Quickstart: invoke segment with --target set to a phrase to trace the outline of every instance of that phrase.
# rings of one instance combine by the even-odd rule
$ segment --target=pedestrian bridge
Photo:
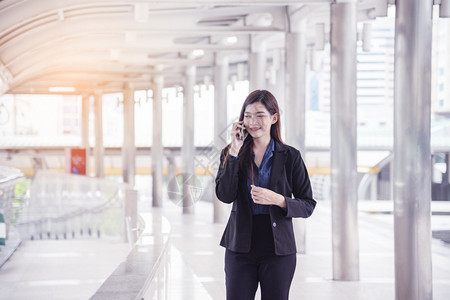
[[[0,269],[0,299],[28,299],[31,295],[35,299],[110,299],[115,296],[124,299],[225,299],[223,265],[224,249],[218,245],[225,223],[213,223],[213,203],[202,200],[195,203],[195,214],[182,214],[182,208],[166,197],[161,208],[153,208],[149,198],[136,199],[136,194],[127,190],[127,185],[110,180],[89,178],[77,175],[63,174],[52,171],[37,176],[31,189],[34,203],[28,202],[16,224],[8,241],[10,245],[22,237],[21,244],[7,262],[6,248],[0,254],[3,265]],[[323,199],[318,202],[317,209],[307,223],[306,252],[298,255],[298,265],[292,287],[291,298],[332,299],[371,299],[394,298],[395,289],[394,264],[393,201],[358,201],[361,272],[361,280],[352,282],[332,280],[331,219],[331,200]],[[432,203],[432,225],[433,235],[432,246],[434,299],[448,299],[450,295],[447,287],[450,283],[450,246],[442,233],[448,230],[450,211],[450,201],[437,201]]]
[[[198,162],[197,146],[215,153],[227,144],[227,128],[248,91],[267,89],[276,94],[282,108],[286,143],[299,149],[309,163],[316,196],[322,195],[316,212],[310,220],[295,222],[300,261],[292,292],[292,298],[333,299],[448,299],[448,245],[442,243],[448,230],[448,202],[433,202],[433,194],[448,198],[450,166],[448,126],[435,133],[436,122],[448,122],[450,107],[448,85],[449,23],[442,21],[450,16],[450,0],[206,0],[184,1],[176,0],[127,2],[114,0],[60,1],[2,0],[0,4],[0,140],[7,145],[12,137],[28,143],[42,126],[52,138],[62,142],[56,147],[40,147],[37,142],[16,147],[0,147],[0,164],[18,168],[22,156],[33,157],[30,173],[44,168],[48,155],[54,165],[60,164],[66,146],[84,153],[80,162],[93,177],[64,180],[66,175],[57,175],[21,200],[34,199],[22,207],[12,197],[19,176],[1,179],[0,244],[2,257],[9,258],[0,271],[1,298],[35,298],[41,290],[45,299],[77,296],[90,297],[101,293],[118,295],[116,280],[127,272],[139,275],[127,286],[138,295],[178,299],[223,299],[223,250],[216,245],[229,209],[214,198],[211,165]],[[371,49],[372,24],[391,13],[388,33],[378,52],[367,55]],[[211,201],[200,199],[185,179],[195,177],[199,165],[210,173],[205,193]],[[146,252],[154,254],[153,266],[154,274],[140,274],[133,261]],[[307,132],[308,110],[326,115],[326,126]],[[171,126],[177,123],[179,143],[167,154],[163,140]],[[358,153],[365,150],[390,152],[364,166],[358,160]],[[146,218],[168,220],[171,233],[155,231]],[[195,145],[199,119],[198,127],[210,129],[210,142],[204,145]],[[196,116],[195,103],[208,91],[208,112]],[[369,120],[387,131],[360,135]],[[121,177],[114,183],[104,181],[106,166]],[[166,124],[163,117],[169,97],[176,105]],[[109,146],[104,135],[105,124],[114,125],[109,133],[117,143]],[[152,131],[151,142],[140,146],[135,132],[145,135]],[[112,102],[120,112],[108,122],[104,118]],[[364,201],[376,197],[380,179],[383,183],[383,201]],[[44,104],[49,95],[58,95],[61,106]],[[373,146],[388,134],[389,143],[382,149]],[[139,172],[145,173],[146,189],[139,190]],[[176,201],[166,196],[173,186]],[[102,269],[101,274],[91,267],[94,263]],[[383,60],[371,61],[382,52]],[[92,249],[84,257],[82,248]],[[137,197],[143,190],[146,197]]]

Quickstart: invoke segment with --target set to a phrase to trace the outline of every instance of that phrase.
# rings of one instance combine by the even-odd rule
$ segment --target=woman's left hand
[[[286,202],[285,197],[281,195],[272,191],[272,190],[264,188],[251,185],[251,195],[254,202],[254,203],[264,205],[276,205],[282,207],[286,207]]]

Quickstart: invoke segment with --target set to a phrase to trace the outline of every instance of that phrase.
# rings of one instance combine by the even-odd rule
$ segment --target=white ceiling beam
[[[150,0],[129,1],[125,0],[9,0],[0,2],[0,60],[9,71],[12,77],[10,84],[12,91],[35,86],[52,85],[56,82],[73,83],[90,86],[106,82],[111,87],[119,86],[123,81],[142,83],[155,73],[152,66],[162,64],[167,66],[164,72],[167,84],[179,81],[181,71],[184,66],[194,64],[208,74],[214,62],[212,54],[216,52],[227,53],[231,63],[248,55],[251,36],[262,41],[272,49],[284,47],[284,33],[289,31],[287,18],[306,20],[308,39],[315,33],[311,29],[318,22],[329,23],[329,8],[331,0]],[[370,12],[383,13],[387,0],[358,0],[358,19],[369,18]],[[273,18],[272,26],[245,26],[251,15],[269,13]],[[202,58],[193,62],[183,57],[195,49],[202,49],[205,53]],[[223,37],[237,36],[238,43],[228,46],[219,42]],[[134,19],[136,3],[145,3],[139,12],[143,22],[138,22]],[[117,54],[116,61],[111,60],[111,51]],[[185,43],[175,43],[176,38]]]

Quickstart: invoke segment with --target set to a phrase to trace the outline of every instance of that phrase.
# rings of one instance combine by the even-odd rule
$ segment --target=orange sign
[[[66,172],[68,173],[75,174],[86,175],[86,149],[75,149],[67,148],[66,151]]]

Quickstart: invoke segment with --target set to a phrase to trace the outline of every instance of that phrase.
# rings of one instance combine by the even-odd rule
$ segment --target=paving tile
[[[307,220],[306,254],[298,254],[297,267],[291,289],[291,299],[360,300],[395,299],[393,217],[390,213],[376,214],[377,209],[388,211],[391,205],[387,203],[361,203],[359,217],[360,281],[352,282],[336,281],[332,279],[331,218],[330,202],[320,202],[313,216]],[[102,240],[82,240],[48,241],[26,241],[0,270],[0,299],[88,299],[124,259],[129,252],[128,244],[110,242]],[[151,203],[140,203],[142,212],[150,212],[163,215],[171,222],[170,255],[167,272],[163,280],[154,284],[164,289],[159,292],[166,299],[180,300],[187,299],[192,300],[225,299],[225,283],[223,267],[224,250],[219,243],[225,224],[216,224],[212,222],[213,208],[211,203],[201,202],[196,204],[194,215],[182,215],[182,209],[167,200],[162,208],[151,208]],[[450,246],[437,239],[432,239],[433,261],[433,300],[446,300],[450,298]],[[432,215],[432,229],[449,230],[450,215]],[[450,211],[450,204],[440,203],[434,207],[441,211]],[[121,293],[117,291],[110,299],[120,299]],[[260,299],[259,290],[255,299]]]

